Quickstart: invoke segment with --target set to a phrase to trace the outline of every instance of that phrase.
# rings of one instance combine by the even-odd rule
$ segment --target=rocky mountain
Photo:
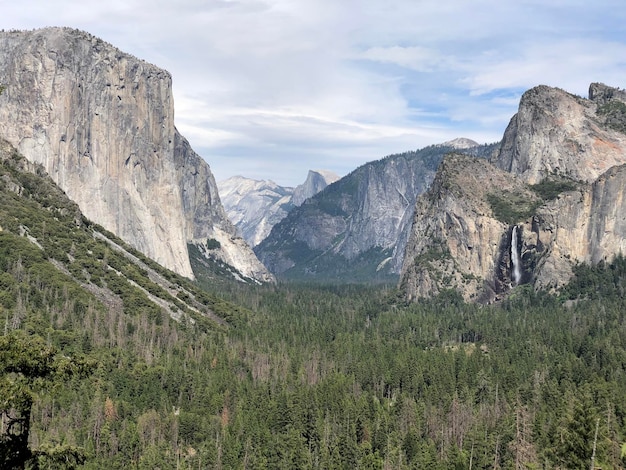
[[[540,85],[523,94],[518,111],[507,128],[502,142],[490,162],[454,155],[447,157],[439,169],[432,187],[417,200],[414,220],[402,270],[400,286],[409,300],[430,296],[448,288],[456,289],[467,299],[491,301],[504,295],[518,284],[532,284],[537,288],[556,289],[570,280],[574,264],[609,261],[626,250],[626,203],[624,199],[626,184],[626,95],[623,91],[600,84],[591,84],[588,100],[557,89]]]
[[[285,279],[325,281],[368,281],[396,279],[400,270],[415,206],[416,197],[428,187],[443,156],[455,148],[449,146],[431,146],[420,150],[391,156],[363,165],[291,211],[254,250],[270,271]],[[479,146],[484,153],[490,153],[494,146]]]
[[[0,133],[29,160],[40,165],[82,210],[88,218],[102,225],[157,262],[187,277],[193,277],[187,243],[206,245],[209,239],[214,249],[203,251],[218,261],[230,264],[243,276],[264,281],[273,279],[229,222],[219,200],[215,182],[208,165],[191,148],[174,126],[174,108],[170,75],[165,71],[129,55],[86,33],[66,28],[48,28],[27,32],[1,32],[0,37]]]
[[[466,138],[455,138],[455,139],[448,141],[438,145],[442,147],[449,147],[456,150],[462,150],[474,148],[479,146],[479,143],[473,140]]]
[[[225,327],[239,308],[201,290],[186,278],[167,270],[103,228],[84,217],[79,208],[48,176],[42,166],[26,160],[6,140],[0,139],[0,265],[3,275],[0,308],[11,314],[9,329],[19,328],[23,322],[31,321],[34,314],[18,304],[32,301],[50,317],[59,318],[71,311],[80,313],[80,317],[109,314],[124,317],[120,324],[147,316],[154,321],[164,321],[165,316],[193,328],[210,329]]]
[[[338,176],[332,172],[321,170],[310,170],[305,182],[295,188],[280,186],[269,180],[255,180],[239,176],[232,177],[217,184],[223,205],[229,218],[239,230],[245,240],[253,247],[259,244],[270,232],[273,226],[285,217],[291,209],[302,204],[305,200],[321,191],[329,184],[337,180]]]
[[[330,184],[338,180],[340,177],[333,172],[326,170],[309,170],[305,182],[297,186],[294,190],[292,199],[292,203],[296,206],[300,206],[306,200],[325,189]]]

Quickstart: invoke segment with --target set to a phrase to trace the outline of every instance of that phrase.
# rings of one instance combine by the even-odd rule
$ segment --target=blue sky
[[[196,151],[208,161],[218,180],[237,175],[295,186],[304,180],[309,169],[329,169],[342,176],[367,161],[465,136],[481,143],[499,141],[525,90],[540,84],[555,86],[585,97],[591,81],[626,88],[626,4],[621,0],[598,0],[592,3],[575,0],[530,1],[454,0],[114,0],[23,0],[3,5],[0,29],[30,29],[47,26],[67,26],[83,29],[132,54],[168,70],[173,76],[176,124]]]

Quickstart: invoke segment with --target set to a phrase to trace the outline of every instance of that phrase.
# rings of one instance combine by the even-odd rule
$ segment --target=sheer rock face
[[[601,261],[610,261],[618,254],[626,255],[626,165],[620,165],[610,169],[591,184],[582,185],[578,190],[564,193],[557,199],[546,204],[538,209],[537,214],[529,221],[524,224],[524,231],[530,234],[530,240],[525,239],[521,249],[530,251],[535,246],[545,247],[534,275],[536,286],[542,288],[558,288],[565,284],[572,276],[572,266],[577,263],[597,264]]]
[[[431,296],[446,288],[456,289],[467,299],[491,301],[504,294],[517,284],[534,284],[536,288],[558,289],[572,277],[572,266],[580,262],[593,264],[626,253],[626,202],[623,195],[626,184],[626,135],[618,130],[626,121],[626,114],[622,114],[625,93],[600,84],[590,86],[590,100],[583,100],[557,89],[538,87],[527,92],[522,99],[519,113],[512,119],[499,150],[490,163],[458,156],[445,158],[429,191],[418,199],[415,216],[403,266],[400,285],[409,300]],[[567,183],[558,194],[548,195],[529,185],[543,182],[545,188],[550,182]],[[505,216],[495,210],[494,198],[508,203],[508,210],[517,210],[517,215]],[[520,279],[515,281],[512,259],[513,249],[520,255]],[[518,240],[512,244],[514,229]]]
[[[510,229],[507,224],[497,219],[491,208],[489,195],[502,193],[519,194],[531,201],[538,198],[521,180],[495,167],[484,160],[457,154],[452,154],[445,157],[428,192],[418,197],[412,229],[407,246],[402,270],[401,287],[409,300],[434,295],[447,288],[459,289],[467,300],[480,298],[503,290],[503,285],[510,284],[511,261],[508,255]]]
[[[434,176],[436,167],[444,154],[450,151],[450,147],[431,147],[420,151],[392,156],[363,165],[291,211],[254,250],[270,271],[280,276],[317,280],[361,280],[370,281],[380,277],[398,275],[402,261],[417,196],[425,190]]]
[[[243,237],[251,246],[255,246],[268,236],[272,228],[285,217],[295,207],[300,205],[307,199],[321,191],[327,186],[339,178],[333,172],[318,170],[310,170],[305,182],[295,188],[280,186],[272,181],[266,180],[259,181],[239,176],[233,177],[218,183],[218,187],[223,204],[229,218],[235,225],[241,233]]]
[[[579,181],[592,182],[611,167],[626,163],[626,135],[604,125],[604,118],[598,112],[600,106],[606,104],[607,100],[624,100],[624,92],[599,84],[591,84],[590,89],[590,99],[584,99],[570,94],[562,90],[545,86],[539,86],[528,91],[522,96],[518,112],[512,119],[505,132],[501,147],[492,160],[497,167],[517,175],[530,184],[536,184],[548,176],[557,174]]]
[[[300,206],[306,200],[323,190],[330,184],[338,180],[340,178],[335,173],[324,170],[309,170],[305,182],[297,186],[294,190],[292,198],[292,201],[295,206]]]
[[[274,278],[254,254],[251,248],[237,233],[236,227],[231,223],[220,201],[217,185],[209,167],[204,160],[193,151],[186,139],[176,132],[174,157],[178,171],[181,177],[180,183],[184,216],[185,238],[190,243],[206,247],[209,239],[219,241],[219,248],[208,251],[200,249],[204,253],[210,253],[211,257],[235,267],[244,276],[262,282],[273,282]]]
[[[16,146],[25,157],[42,165],[58,185],[76,202],[87,217],[113,232],[161,264],[185,276],[193,277],[186,244],[192,235],[204,234],[206,222],[216,223],[223,214],[209,167],[189,147],[175,129],[171,79],[167,72],[133,57],[86,33],[65,28],[48,28],[29,32],[0,33],[0,82],[5,88],[0,97],[0,135]]]

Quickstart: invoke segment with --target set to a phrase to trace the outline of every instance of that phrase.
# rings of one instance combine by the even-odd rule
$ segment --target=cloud
[[[414,46],[406,47],[396,46],[390,47],[373,47],[366,50],[361,56],[364,59],[382,63],[393,64],[413,70],[421,72],[429,72],[438,67],[441,67],[442,59],[440,55],[435,51],[424,47]]]
[[[81,0],[24,0],[3,5],[2,25],[7,29],[63,25],[81,28],[136,56],[172,72],[177,126],[200,154],[208,160],[220,180],[237,173],[256,178],[271,178],[282,184],[300,184],[309,168],[329,168],[343,175],[366,161],[462,136],[487,143],[499,139],[515,110],[520,96],[527,88],[544,83],[584,95],[592,80],[622,87],[626,69],[626,12],[620,0],[599,0],[592,6],[580,0],[557,0],[547,3],[536,0],[499,1],[369,0],[186,0]]]
[[[543,44],[530,43],[517,57],[486,57],[479,70],[474,66],[472,75],[462,80],[473,95],[482,95],[496,90],[517,89],[524,89],[541,84],[560,87],[575,93],[585,94],[590,82],[596,80],[612,81],[617,85],[623,78],[622,74],[626,65],[626,49],[626,43],[584,39],[565,39]]]

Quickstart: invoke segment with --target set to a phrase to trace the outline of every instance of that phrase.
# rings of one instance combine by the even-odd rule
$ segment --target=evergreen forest
[[[130,257],[118,248],[124,243],[81,217],[74,205],[14,153],[0,163],[0,413],[0,467],[36,469],[511,469],[617,469],[626,467],[626,261],[622,257],[595,267],[579,266],[572,281],[558,293],[535,292],[528,286],[518,286],[506,300],[494,305],[465,304],[457,293],[448,291],[429,301],[406,304],[393,286],[279,284],[262,286],[225,281],[210,275],[198,275],[195,284],[166,270],[135,253]]]

